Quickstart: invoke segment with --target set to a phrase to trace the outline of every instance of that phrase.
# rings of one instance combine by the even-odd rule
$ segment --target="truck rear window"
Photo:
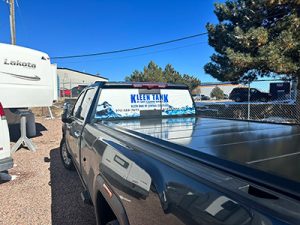
[[[102,89],[100,95],[97,106],[95,116],[96,119],[108,119],[121,118],[166,116],[174,116],[195,115],[195,108],[192,100],[189,91],[185,89],[147,89],[127,88],[123,89],[115,88],[109,88],[105,89]]]

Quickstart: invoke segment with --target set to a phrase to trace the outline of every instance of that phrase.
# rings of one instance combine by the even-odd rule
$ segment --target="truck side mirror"
[[[62,122],[66,123],[70,123],[71,121],[70,117],[71,111],[71,104],[69,102],[65,102],[63,106],[62,121]]]

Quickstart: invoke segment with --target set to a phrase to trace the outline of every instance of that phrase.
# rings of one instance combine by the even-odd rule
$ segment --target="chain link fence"
[[[197,88],[193,95],[197,108],[198,113],[203,117],[207,117],[231,119],[250,120],[269,122],[279,123],[300,124],[300,103],[297,99],[297,92],[300,96],[300,90],[297,90],[297,84],[296,80],[269,79],[271,80],[257,80],[252,82],[236,83],[223,82],[215,83],[202,83],[200,87]],[[64,101],[66,99],[76,99],[84,88],[91,84],[87,83],[81,83],[69,81],[70,82],[60,82],[58,88],[59,99]]]
[[[202,84],[198,89],[198,93],[193,96],[196,103],[197,109],[200,115],[206,117],[224,118],[231,119],[251,120],[269,122],[279,123],[300,124],[299,116],[300,112],[300,105],[298,100],[297,102],[297,93],[300,94],[300,90],[297,90],[297,84],[296,80],[283,80],[278,79],[274,80],[258,80],[256,81],[236,84],[226,83],[218,83]]]

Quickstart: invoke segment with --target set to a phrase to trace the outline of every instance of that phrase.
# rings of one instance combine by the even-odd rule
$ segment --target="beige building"
[[[201,94],[210,97],[210,96],[211,91],[216,87],[219,87],[224,93],[225,94],[229,95],[234,88],[239,87],[245,87],[245,85],[241,84],[233,84],[229,82],[227,83],[208,83],[202,84],[195,88],[192,92],[193,95]]]
[[[64,68],[58,68],[57,71],[59,85],[59,89],[61,90],[66,89],[72,90],[71,89],[78,86],[79,85],[89,85],[97,81],[108,81],[108,79],[104,77],[97,75],[95,75],[84,72],[77,71],[72,69]]]

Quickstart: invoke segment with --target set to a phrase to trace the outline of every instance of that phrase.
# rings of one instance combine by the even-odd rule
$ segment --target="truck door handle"
[[[77,139],[80,135],[80,132],[79,131],[76,131],[75,130],[74,135]]]

